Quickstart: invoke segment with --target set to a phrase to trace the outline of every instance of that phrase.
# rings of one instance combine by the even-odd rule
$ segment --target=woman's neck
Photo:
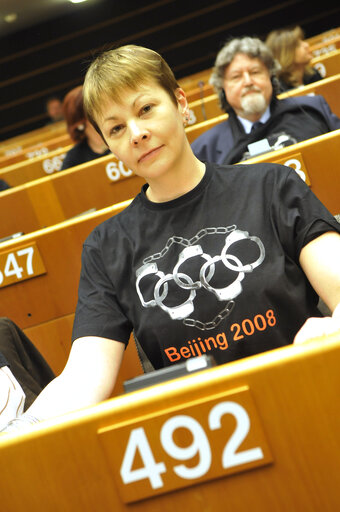
[[[292,73],[293,78],[296,85],[303,85],[303,79],[304,75],[305,67],[304,65],[300,66],[298,66],[296,65]]]
[[[189,158],[190,161],[179,169],[164,177],[160,180],[148,180],[149,186],[146,191],[146,195],[149,200],[153,202],[167,202],[182,196],[194,189],[201,181],[205,173],[205,164],[199,160],[191,153],[193,158]]]

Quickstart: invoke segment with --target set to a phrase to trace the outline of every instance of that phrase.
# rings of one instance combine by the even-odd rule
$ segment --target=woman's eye
[[[153,107],[149,104],[146,105],[141,108],[141,114],[145,114],[149,113],[152,108]]]
[[[110,135],[115,135],[119,133],[122,128],[122,125],[117,125],[113,127],[112,127],[110,131]]]

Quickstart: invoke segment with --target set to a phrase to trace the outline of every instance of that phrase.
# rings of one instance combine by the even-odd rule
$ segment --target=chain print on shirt
[[[257,236],[250,236],[248,232],[237,229],[236,225],[225,227],[210,227],[202,229],[194,236],[189,239],[177,236],[170,237],[165,246],[161,251],[145,258],[142,266],[136,270],[136,289],[142,305],[147,308],[158,306],[169,315],[172,320],[182,320],[184,325],[195,327],[201,330],[207,330],[215,328],[221,321],[229,315],[235,304],[234,300],[242,291],[242,282],[246,274],[251,272],[263,262],[265,255],[265,250],[262,242]],[[190,316],[194,311],[194,301],[197,289],[204,289],[213,294],[221,302],[227,302],[214,318],[207,322],[203,322]],[[228,252],[233,244],[244,240],[251,240],[257,244],[259,251],[258,259],[251,263],[243,264],[238,257]],[[215,272],[215,264],[221,261],[225,268],[236,273],[233,283],[221,288],[213,287],[210,282]],[[219,255],[212,256],[204,252],[198,242],[208,235],[226,235],[224,245]],[[162,259],[174,244],[184,247],[180,253],[172,272],[166,274],[158,268],[157,261]],[[168,282],[173,281],[178,287],[188,291],[188,298],[179,305],[171,307],[163,304],[169,293]],[[182,264],[190,258],[203,258],[204,262],[200,268],[199,279],[195,281],[187,274],[180,271]],[[153,293],[153,299],[146,301],[141,290],[141,281],[148,276],[158,277]]]

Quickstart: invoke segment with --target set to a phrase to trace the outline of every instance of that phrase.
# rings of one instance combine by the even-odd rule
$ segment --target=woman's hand
[[[303,343],[315,338],[339,332],[339,338],[340,336],[340,318],[333,316],[331,317],[315,318],[313,317],[308,319],[301,328],[296,335],[294,339],[294,343]]]

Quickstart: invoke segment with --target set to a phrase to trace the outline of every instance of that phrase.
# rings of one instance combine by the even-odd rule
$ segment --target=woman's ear
[[[188,104],[185,92],[184,91],[182,88],[177,88],[175,91],[175,95],[179,106],[181,111],[184,111],[188,106]]]
[[[186,95],[183,89],[181,88],[177,88],[175,92],[176,97],[177,99],[179,112],[180,112],[183,118],[183,124],[185,127],[188,123],[190,118],[190,114],[187,100]]]

